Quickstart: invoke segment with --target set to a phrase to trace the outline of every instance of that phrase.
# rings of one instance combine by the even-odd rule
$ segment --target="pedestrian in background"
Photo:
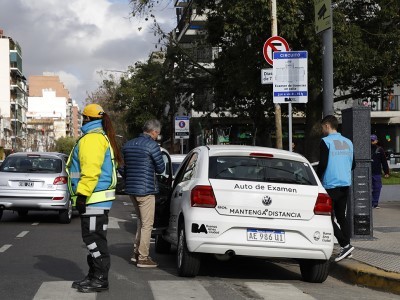
[[[372,172],[372,207],[379,209],[379,202],[380,194],[382,187],[382,168],[384,173],[384,177],[387,178],[389,177],[389,167],[386,158],[385,153],[383,148],[378,145],[379,142],[377,137],[374,133],[371,136],[371,152],[372,160],[371,158],[372,168],[371,166]]]
[[[331,198],[333,207],[332,222],[334,230],[334,234],[341,247],[340,252],[334,260],[337,262],[349,256],[354,249],[350,242],[350,228],[346,218],[347,199],[352,181],[351,177],[355,164],[354,158],[353,145],[351,141],[343,136],[337,131],[338,127],[338,121],[336,117],[332,115],[327,115],[321,122],[323,137],[320,144],[320,158],[317,173],[324,187]],[[336,216],[337,223],[334,221]]]
[[[83,109],[83,125],[81,129],[83,135],[77,142],[72,150],[67,163],[68,176],[68,184],[73,204],[80,213],[82,238],[88,250],[87,261],[90,270],[84,279],[73,282],[72,287],[81,292],[97,292],[108,290],[109,286],[108,279],[108,274],[110,266],[110,257],[106,238],[108,221],[108,214],[115,196],[115,188],[117,180],[116,171],[117,163],[122,163],[122,158],[116,142],[115,135],[111,120],[100,105],[90,104]]]
[[[157,120],[149,120],[144,124],[143,131],[138,137],[127,142],[123,148],[125,179],[125,193],[129,195],[134,206],[138,219],[133,254],[131,261],[135,263],[140,268],[152,268],[157,267],[157,263],[153,261],[149,255],[151,233],[153,228],[155,208],[155,196],[159,191],[156,173],[160,174],[164,172],[165,166],[160,147],[156,141],[161,131],[161,123]]]

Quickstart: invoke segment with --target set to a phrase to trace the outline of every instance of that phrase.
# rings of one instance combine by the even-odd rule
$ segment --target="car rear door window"
[[[276,158],[251,157],[241,156],[214,156],[209,158],[209,178],[214,179],[236,180],[247,181],[270,182],[287,183],[307,185],[317,185],[317,182],[311,170],[311,166],[307,163],[303,162]]]

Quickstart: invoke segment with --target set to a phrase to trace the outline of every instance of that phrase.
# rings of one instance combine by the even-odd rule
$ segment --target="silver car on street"
[[[72,204],[68,190],[67,183],[66,163],[68,156],[64,154],[53,152],[20,152],[9,155],[0,166],[0,220],[3,214],[3,210],[12,210],[17,212],[19,216],[23,217],[27,215],[29,210],[53,210],[59,212],[59,219],[60,223],[70,223],[72,215]]]

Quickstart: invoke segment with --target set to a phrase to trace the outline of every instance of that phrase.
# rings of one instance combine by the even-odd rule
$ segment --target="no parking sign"
[[[189,139],[189,119],[191,119],[187,116],[178,116],[176,117],[175,118],[175,139]]]

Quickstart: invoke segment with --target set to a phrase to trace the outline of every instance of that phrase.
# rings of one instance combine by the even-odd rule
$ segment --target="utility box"
[[[371,111],[369,107],[353,107],[342,111],[342,135],[350,139],[353,143],[356,166],[353,172],[352,183],[348,197],[347,214],[348,221],[350,225],[352,238],[367,239],[371,239],[373,235],[372,203],[371,168],[371,143],[370,139],[371,131]]]

